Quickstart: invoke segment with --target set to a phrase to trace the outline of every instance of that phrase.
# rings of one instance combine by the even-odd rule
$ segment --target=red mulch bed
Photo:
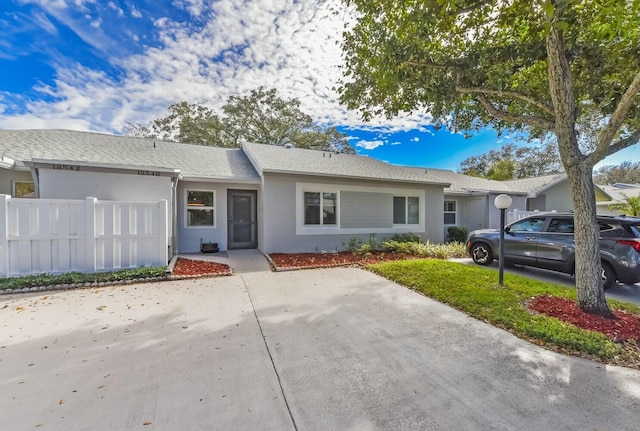
[[[172,276],[191,276],[214,275],[231,275],[231,270],[229,266],[225,264],[207,261],[188,259],[182,258],[178,258],[172,272]]]
[[[362,265],[377,263],[385,261],[405,259],[410,259],[414,257],[412,256],[396,253],[374,251],[367,254],[357,254],[350,252],[326,253],[272,253],[268,255],[277,269],[301,269],[322,268],[343,266]]]
[[[530,309],[548,316],[555,317],[561,320],[575,325],[584,329],[603,333],[615,341],[631,340],[640,341],[640,317],[618,310],[612,310],[618,319],[608,319],[598,316],[586,313],[579,309],[575,301],[564,298],[549,296],[538,296],[531,301],[528,305]]]

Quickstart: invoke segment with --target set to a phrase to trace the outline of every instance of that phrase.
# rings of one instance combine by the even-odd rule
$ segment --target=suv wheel
[[[483,243],[475,243],[471,248],[471,255],[472,259],[476,264],[483,265],[488,265],[492,263],[494,259],[491,249],[487,244]]]
[[[602,264],[602,285],[605,290],[611,288],[616,282],[616,275],[615,271],[612,266],[608,263],[603,261]]]

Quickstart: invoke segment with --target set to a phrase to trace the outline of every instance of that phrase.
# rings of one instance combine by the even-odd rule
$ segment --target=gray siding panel
[[[389,228],[393,226],[393,195],[385,193],[357,192],[350,191],[344,191],[340,193],[340,201],[341,205],[340,214],[340,224],[341,228]]]

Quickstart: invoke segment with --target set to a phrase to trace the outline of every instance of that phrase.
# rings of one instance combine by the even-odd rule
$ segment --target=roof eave
[[[451,182],[444,182],[424,181],[404,179],[394,178],[379,178],[364,176],[359,176],[327,173],[307,172],[283,170],[271,169],[263,169],[261,173],[295,175],[308,176],[315,176],[337,178],[341,178],[357,180],[366,180],[384,182],[397,182],[413,184],[432,185],[447,187],[451,186]]]

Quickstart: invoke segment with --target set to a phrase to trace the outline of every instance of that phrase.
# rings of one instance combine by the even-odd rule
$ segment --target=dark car
[[[518,220],[505,227],[505,264],[524,265],[562,272],[573,275],[575,271],[574,219],[572,214],[552,213],[541,213]],[[603,273],[603,285],[605,289],[614,285],[616,281],[632,284],[640,282],[640,219],[621,216],[597,216],[600,233],[600,249]],[[466,245],[467,250],[474,262],[481,265],[489,265],[495,258],[499,258],[499,229],[486,229],[473,231],[469,235]]]

